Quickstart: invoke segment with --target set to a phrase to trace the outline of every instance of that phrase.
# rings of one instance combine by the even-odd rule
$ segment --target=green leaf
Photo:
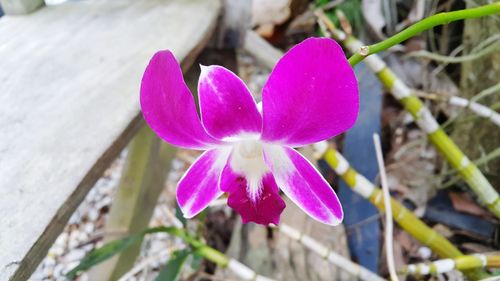
[[[178,280],[181,270],[184,264],[189,256],[192,252],[188,248],[183,250],[178,250],[173,253],[171,258],[166,265],[161,271],[155,280],[156,281],[174,281]]]
[[[110,258],[120,252],[128,248],[134,244],[142,241],[142,239],[145,235],[164,232],[182,239],[193,248],[193,253],[203,256],[203,257],[224,267],[230,262],[223,254],[201,242],[195,237],[191,235],[184,229],[173,227],[160,226],[160,227],[149,228],[138,234],[128,236],[121,239],[115,240],[106,244],[102,247],[93,251],[84,258],[78,266],[65,275],[71,279],[75,278],[81,271],[84,271]]]
[[[82,260],[79,265],[66,274],[67,277],[71,279],[75,278],[78,273],[86,270],[97,264],[102,262],[110,258],[120,252],[128,248],[132,245],[141,240],[142,235],[132,235],[116,240],[112,241],[106,244],[100,248],[92,251],[84,258]]]

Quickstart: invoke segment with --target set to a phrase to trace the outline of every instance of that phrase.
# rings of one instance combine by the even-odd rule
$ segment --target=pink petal
[[[338,198],[332,188],[321,175],[312,165],[311,163],[295,150],[290,148],[275,146],[265,147],[265,153],[266,163],[270,166],[277,184],[285,194],[307,214],[320,222],[331,225],[337,225],[342,221],[343,217],[342,207]]]
[[[281,59],[275,67],[263,89],[263,128],[262,139],[269,142],[274,142],[294,147],[309,144],[330,138],[345,131],[354,125],[359,109],[359,97],[356,77],[341,48],[335,41],[325,38],[310,38],[290,49]]]
[[[140,101],[143,115],[145,120],[157,135],[167,142],[180,147],[195,149],[205,149],[211,145],[220,143],[220,141],[215,140],[206,133],[197,114],[193,96],[187,87],[183,79],[180,66],[171,52],[167,50],[157,52],[150,61],[146,69],[142,79]]]
[[[218,188],[220,176],[228,157],[229,153],[222,150],[214,150],[205,151],[192,165],[180,180],[177,189],[177,200],[183,213],[186,218],[192,218],[204,209],[214,200],[224,193]]]
[[[232,72],[221,66],[212,66],[206,67],[202,66],[202,70],[199,81],[198,88],[202,121],[205,128],[209,134],[218,139],[222,139],[226,137],[233,137],[242,134],[256,134],[260,135],[262,127],[262,117],[250,92],[242,80]]]
[[[279,194],[279,190],[271,173],[266,174],[262,179],[262,187],[257,201],[252,201],[247,191],[247,182],[244,177],[235,173],[228,164],[224,169],[221,176],[220,186],[221,190],[228,193],[228,205],[237,212],[239,213],[242,218],[243,223],[254,222],[260,224],[267,225],[271,223],[278,225],[280,220],[280,216],[286,205]]]

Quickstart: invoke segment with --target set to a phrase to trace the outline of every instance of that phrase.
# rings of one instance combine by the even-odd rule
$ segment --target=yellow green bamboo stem
[[[459,173],[464,181],[470,186],[473,191],[486,206],[496,217],[500,218],[500,198],[497,192],[477,167],[474,163],[472,163],[446,134],[440,127],[432,115],[419,98],[414,95],[409,87],[393,73],[381,59],[376,55],[372,55],[365,60],[368,67],[376,74],[382,83],[413,117],[420,128],[426,132],[430,141],[447,160]],[[353,36],[348,36],[344,33],[336,28],[329,18],[324,15],[320,10],[315,13],[331,35],[342,43],[352,52],[357,52],[364,44]]]
[[[474,8],[442,13],[437,14],[424,19],[416,23],[402,31],[380,42],[369,46],[365,46],[361,49],[355,50],[354,55],[349,60],[352,66],[354,66],[368,56],[387,49],[424,31],[439,25],[447,24],[453,21],[482,17],[494,14],[500,13],[500,2],[495,3]]]
[[[421,243],[429,247],[441,258],[456,258],[464,255],[463,253],[444,237],[429,227],[395,199],[391,198],[392,216],[395,221],[407,232],[415,238]],[[381,189],[375,186],[363,176],[351,167],[345,158],[337,151],[331,148],[327,148],[323,151],[316,153],[321,156],[326,162],[346,183],[350,187],[356,192],[368,200],[373,204],[382,212],[384,211],[384,201]],[[471,279],[475,280],[487,276],[486,272],[478,271],[465,272]]]
[[[448,272],[454,270],[466,271],[481,268],[500,268],[500,256],[494,255],[474,254],[476,255],[466,255],[451,259],[444,259],[428,263],[411,264],[401,270],[402,274],[415,275],[426,275],[428,274],[435,275]]]
[[[403,106],[413,117],[416,120],[418,125],[425,130],[431,142],[437,149],[459,173],[475,193],[486,206],[496,217],[500,218],[500,197],[493,187],[473,162],[471,162],[468,158],[437,124],[437,123],[420,99],[414,95],[408,90],[406,95],[396,95]],[[387,66],[376,74],[385,87],[391,90],[391,92],[407,87]]]
[[[445,238],[429,227],[414,215],[411,211],[407,209],[394,199],[390,199],[393,212],[393,218],[400,226],[423,244],[429,247],[440,257],[457,257],[463,255],[458,249]],[[384,212],[384,205],[382,192],[379,188],[375,186],[351,167],[347,166],[347,162],[339,152],[333,149],[329,148],[322,157],[339,175],[348,185],[367,199],[381,211]],[[346,167],[342,173],[342,166]],[[360,191],[362,187],[366,192]],[[368,194],[370,189],[372,193]],[[365,184],[365,187],[360,186]]]

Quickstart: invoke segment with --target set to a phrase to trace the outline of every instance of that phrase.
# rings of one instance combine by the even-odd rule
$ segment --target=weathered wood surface
[[[0,155],[0,280],[23,280],[29,277],[67,221],[74,210],[101,174],[142,124],[139,112],[138,96],[141,74],[153,53],[159,49],[171,49],[187,68],[209,38],[215,24],[220,7],[218,0],[162,1],[158,0],[128,1],[78,1],[54,7],[47,7],[28,16],[4,17],[0,19]]]
[[[112,203],[110,212],[106,222],[104,241],[108,242],[122,237],[129,234],[138,234],[147,228],[161,192],[165,185],[165,180],[176,152],[176,148],[160,140],[148,126],[143,126],[129,144],[127,158],[119,185]],[[117,280],[132,268],[136,259],[140,252],[141,243],[137,243],[131,247],[110,259],[91,269],[89,278],[96,281]]]

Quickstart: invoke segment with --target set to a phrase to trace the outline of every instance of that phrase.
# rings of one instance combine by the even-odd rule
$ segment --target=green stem
[[[200,241],[195,238],[187,233],[182,229],[177,228],[173,227],[158,227],[154,228],[151,228],[145,231],[143,234],[149,234],[161,232],[165,232],[180,238],[192,246],[195,251],[195,253],[218,265],[222,267],[226,267],[229,263],[229,259],[222,253]]]
[[[500,13],[500,2],[490,4],[474,8],[441,13],[428,17],[416,23],[402,31],[378,43],[364,47],[361,51],[356,53],[349,58],[349,63],[353,66],[359,63],[366,57],[375,53],[383,51],[424,31],[439,25],[446,24],[459,20],[481,17],[498,13]]]

